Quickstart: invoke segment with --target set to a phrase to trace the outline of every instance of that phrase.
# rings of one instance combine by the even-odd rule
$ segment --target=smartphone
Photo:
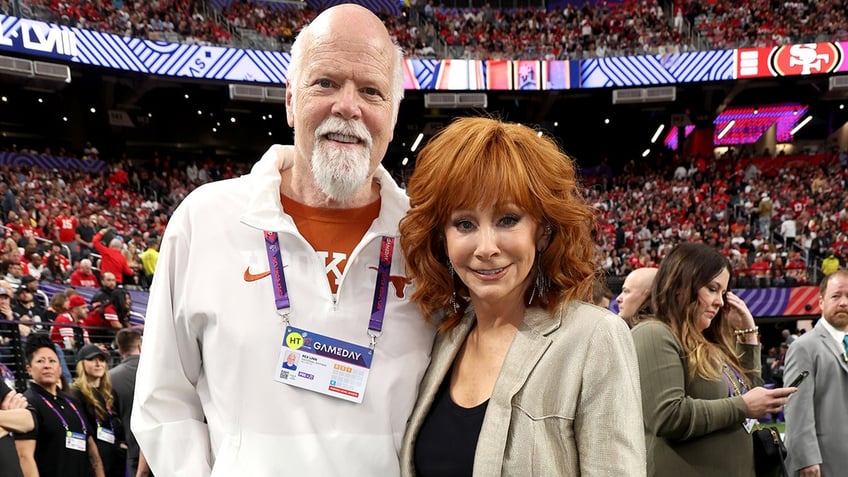
[[[804,370],[796,378],[788,387],[798,387],[804,380],[809,374],[809,371]]]

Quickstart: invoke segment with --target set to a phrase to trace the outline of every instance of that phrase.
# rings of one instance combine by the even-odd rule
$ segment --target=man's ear
[[[294,100],[291,86],[291,82],[287,80],[286,85],[285,102],[287,122],[288,126],[294,128]]]

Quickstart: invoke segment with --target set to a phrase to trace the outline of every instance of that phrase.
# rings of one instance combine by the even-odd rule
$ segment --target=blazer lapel
[[[512,398],[521,390],[532,371],[551,343],[547,335],[560,326],[562,319],[562,306],[553,318],[544,309],[534,308],[526,310],[524,320],[517,332],[505,359],[488,405],[476,448],[473,475],[478,476],[500,475],[508,436],[508,432],[512,411]]]
[[[432,359],[420,386],[419,395],[420,405],[416,406],[414,413],[410,419],[410,428],[414,430],[414,436],[423,423],[424,418],[428,415],[434,399],[442,383],[452,366],[458,352],[475,322],[473,311],[469,310],[463,317],[459,324],[444,333],[438,332],[431,355]]]

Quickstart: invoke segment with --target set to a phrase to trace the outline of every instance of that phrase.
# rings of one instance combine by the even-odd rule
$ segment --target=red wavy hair
[[[459,299],[460,309],[456,314],[448,304],[455,289],[459,297],[467,297],[467,288],[458,280],[454,281],[448,271],[444,235],[444,228],[454,210],[489,205],[498,208],[510,203],[515,204],[544,226],[549,225],[552,230],[549,244],[539,257],[541,269],[551,283],[546,295],[534,298],[532,304],[540,305],[551,311],[564,301],[575,299],[590,300],[596,267],[595,246],[591,234],[596,224],[594,211],[581,194],[577,180],[574,161],[562,151],[553,140],[528,127],[489,118],[463,118],[455,121],[432,138],[418,155],[415,169],[407,188],[411,208],[400,224],[401,247],[406,259],[408,276],[416,281],[416,288],[411,298],[429,320],[447,313],[447,319],[440,324],[442,331],[457,324],[467,305],[467,299]]]

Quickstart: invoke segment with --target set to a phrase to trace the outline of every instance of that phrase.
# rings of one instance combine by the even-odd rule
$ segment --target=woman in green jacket
[[[756,419],[780,411],[795,388],[768,389],[761,387],[760,346],[754,319],[744,302],[728,289],[731,267],[727,259],[714,248],[700,243],[681,243],[663,259],[652,287],[652,301],[655,318],[644,321],[633,329],[640,373],[647,449],[648,476],[726,476],[754,476],[753,442],[749,432]]]

